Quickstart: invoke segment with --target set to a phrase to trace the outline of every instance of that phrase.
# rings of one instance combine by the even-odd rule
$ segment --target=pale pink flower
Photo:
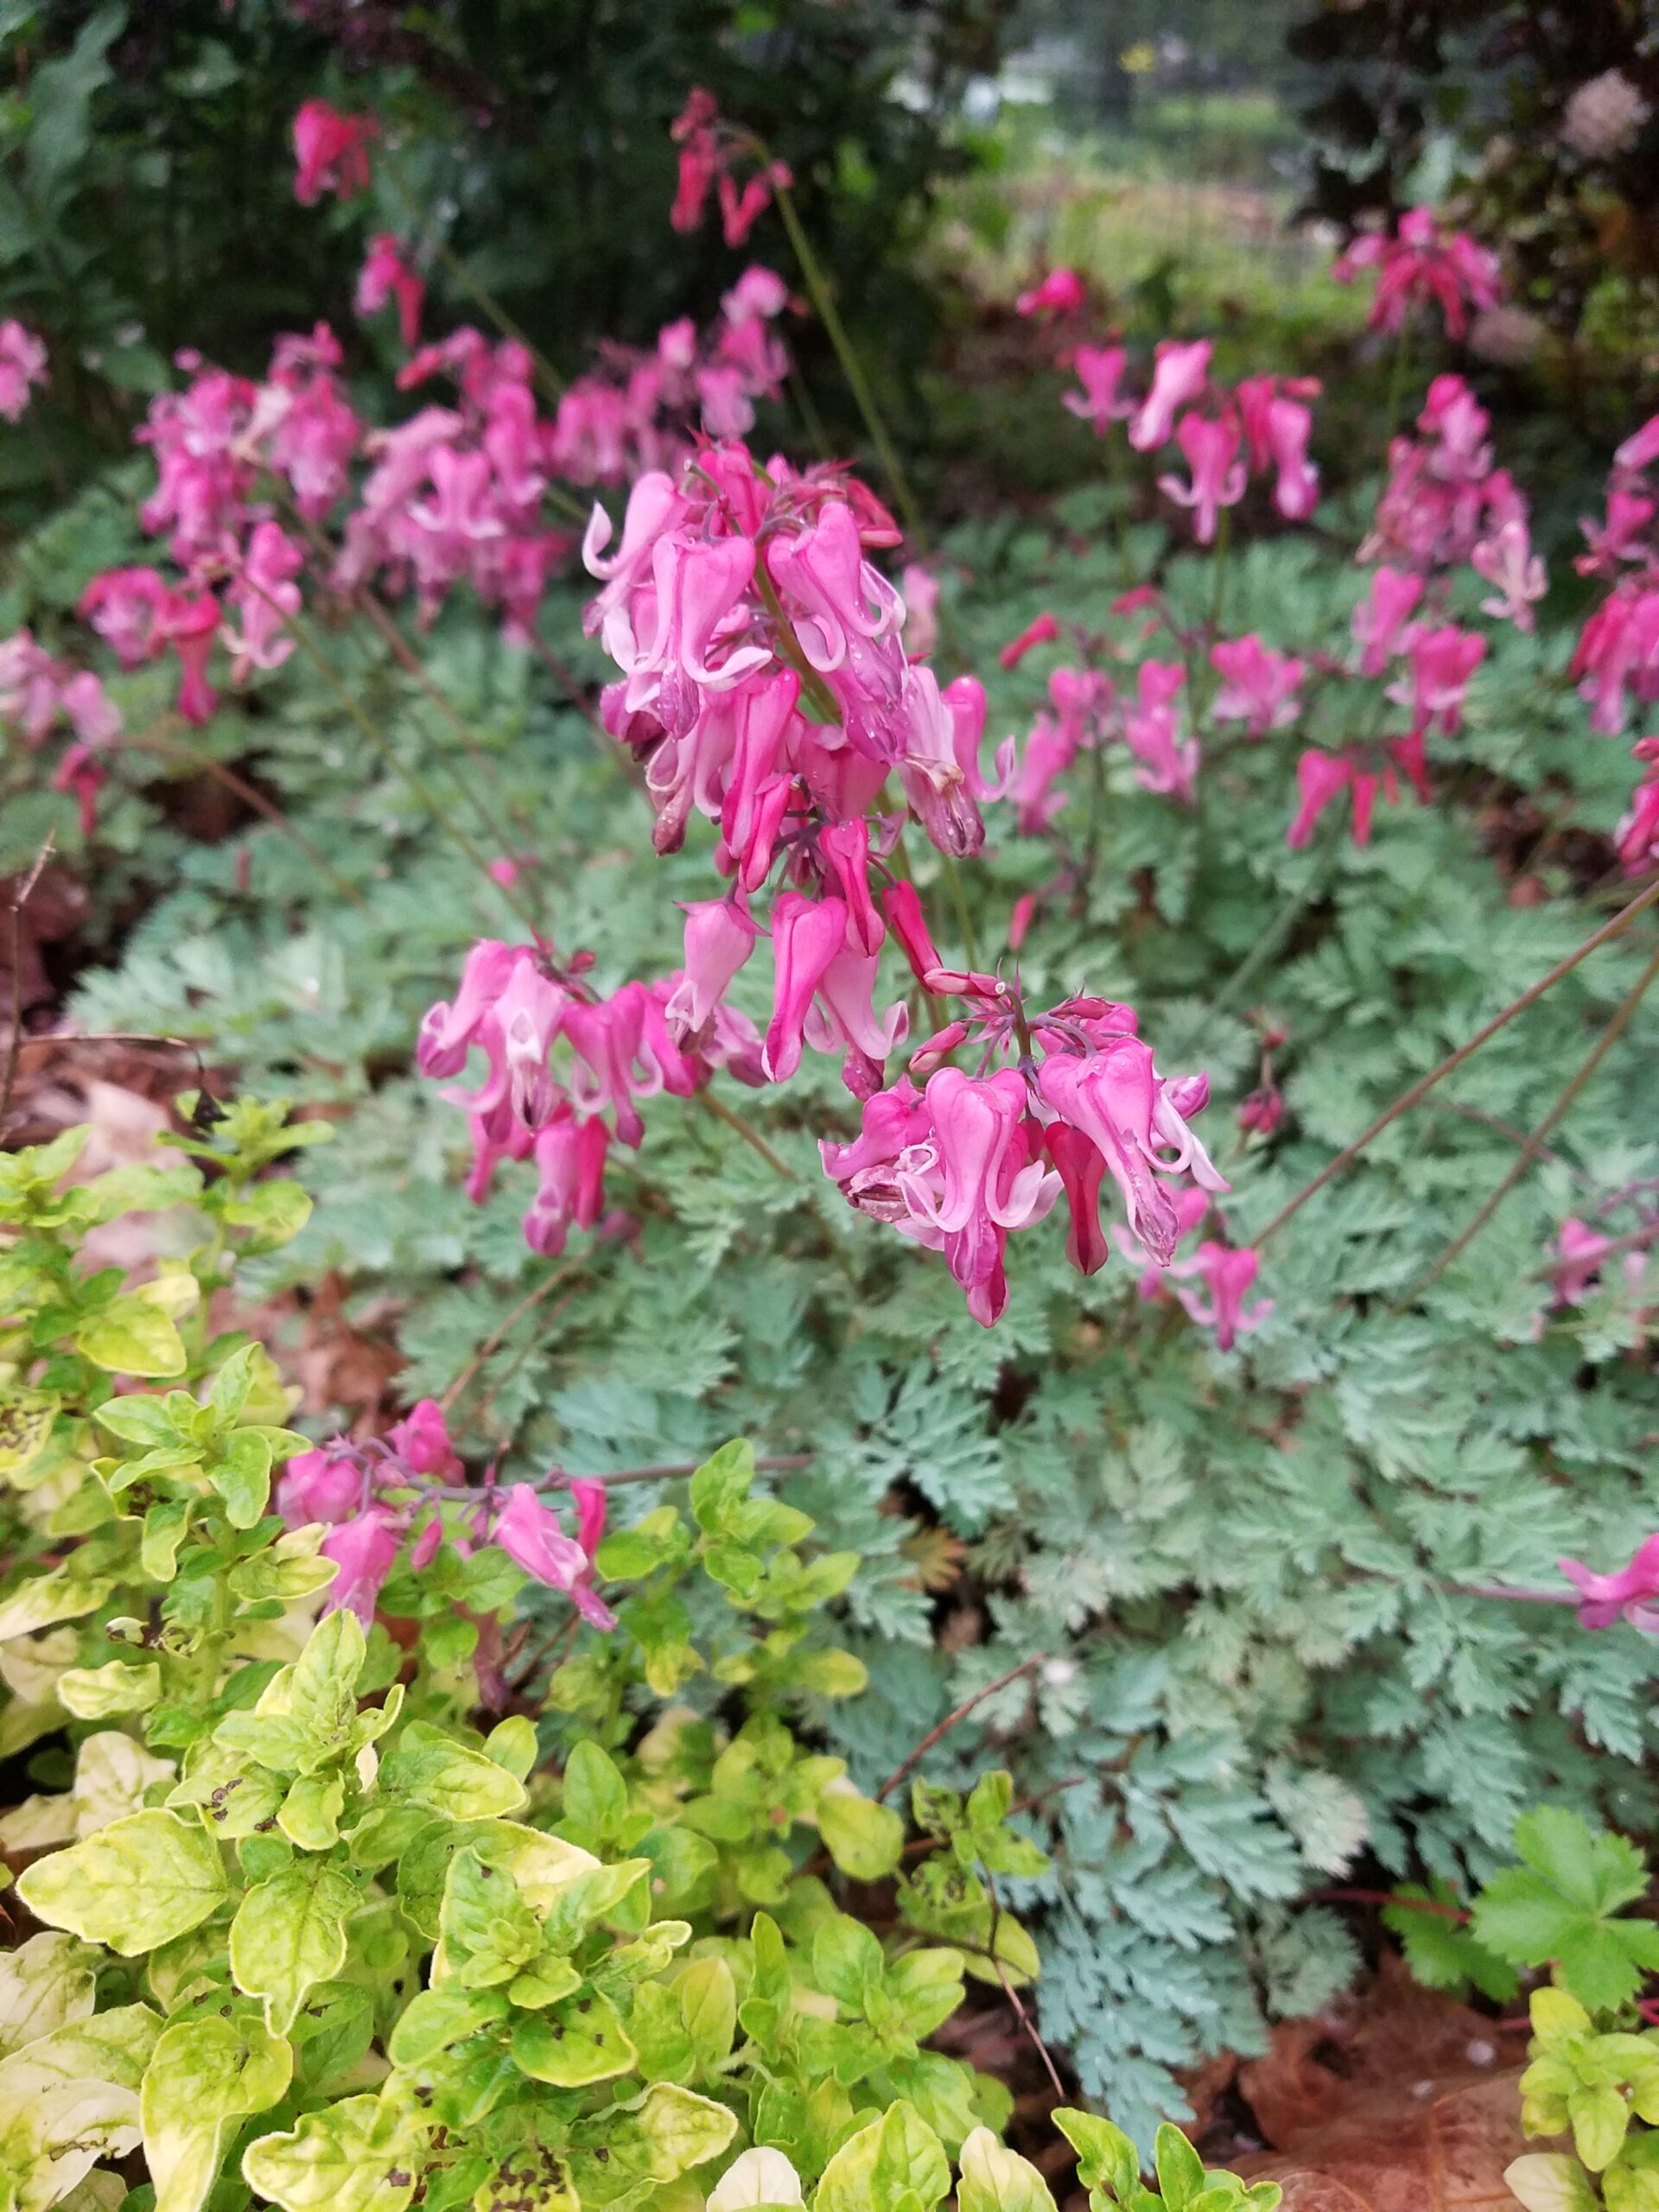
[[[1159,477],[1159,488],[1176,504],[1192,510],[1196,542],[1206,545],[1215,539],[1220,508],[1236,504],[1242,498],[1247,480],[1246,467],[1238,456],[1241,437],[1237,418],[1228,416],[1213,421],[1192,411],[1181,417],[1174,435],[1192,475],[1190,486],[1171,473]]]
[[[1173,1277],[1201,1275],[1207,1295],[1178,1284],[1174,1294],[1190,1318],[1201,1326],[1215,1329],[1217,1350],[1231,1351],[1238,1336],[1258,1327],[1273,1311],[1273,1300],[1262,1300],[1247,1308],[1243,1302],[1259,1272],[1259,1254],[1251,1248],[1234,1249],[1205,1240],[1192,1259],[1176,1262],[1168,1271]]]
[[[1127,350],[1120,345],[1103,347],[1080,346],[1074,352],[1071,364],[1081,388],[1063,394],[1062,404],[1080,419],[1092,423],[1097,435],[1104,435],[1112,423],[1127,419],[1135,412],[1136,402],[1121,394],[1120,388],[1128,362]]]
[[[1131,421],[1128,434],[1130,445],[1140,452],[1154,451],[1166,442],[1172,435],[1176,413],[1204,392],[1213,347],[1208,339],[1188,342],[1168,340],[1160,341],[1155,349],[1154,374],[1150,391]]]
[[[1352,619],[1352,636],[1361,649],[1359,673],[1366,677],[1382,674],[1390,658],[1402,649],[1402,632],[1408,620],[1423,596],[1425,587],[1422,577],[1382,565],[1372,573],[1367,596],[1356,606]]]
[[[1173,702],[1185,683],[1185,671],[1178,664],[1149,660],[1141,663],[1137,672],[1137,705],[1124,715],[1124,740],[1138,760],[1137,779],[1146,790],[1192,802],[1200,754],[1198,739],[1179,737]]]
[[[1258,634],[1252,632],[1239,639],[1218,641],[1210,652],[1211,664],[1224,680],[1212,702],[1211,712],[1220,719],[1246,719],[1249,736],[1259,738],[1296,720],[1301,709],[1296,694],[1306,672],[1306,664],[1297,657],[1281,654],[1264,645]]]
[[[1526,521],[1512,517],[1472,550],[1470,564],[1494,588],[1495,595],[1481,601],[1482,611],[1496,618],[1511,620],[1521,632],[1530,633],[1535,626],[1531,604],[1543,597],[1548,586],[1543,560],[1531,551],[1529,531]]]
[[[421,314],[425,293],[425,283],[414,266],[403,243],[393,234],[382,232],[371,237],[367,254],[357,282],[353,304],[358,315],[367,318],[377,314],[391,300],[397,304],[400,341],[405,352],[412,352],[418,344]]]
[[[1624,1567],[1606,1574],[1596,1573],[1577,1560],[1563,1557],[1556,1561],[1559,1569],[1580,1592],[1579,1624],[1593,1630],[1612,1625],[1621,1618],[1643,1632],[1659,1633],[1659,1533],[1647,1537]]]
[[[690,902],[684,906],[684,974],[664,1007],[664,1019],[671,1034],[683,1046],[697,1038],[708,1026],[733,979],[751,955],[760,931],[738,898]]]
[[[16,424],[29,407],[32,387],[46,384],[48,353],[44,341],[13,317],[0,321],[0,417]]]
[[[616,1627],[615,1618],[593,1589],[594,1556],[603,1532],[606,1503],[604,1483],[597,1481],[571,1481],[569,1487],[578,1511],[578,1537],[566,1535],[556,1513],[528,1483],[507,1485],[491,1530],[495,1542],[534,1580],[566,1592],[588,1624],[607,1631]]]

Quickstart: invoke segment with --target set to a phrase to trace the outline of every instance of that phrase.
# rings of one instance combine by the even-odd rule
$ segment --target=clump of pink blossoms
[[[1402,331],[1413,308],[1431,303],[1440,309],[1446,335],[1455,341],[1465,336],[1470,310],[1483,311],[1496,307],[1503,293],[1497,257],[1465,232],[1448,228],[1432,208],[1420,206],[1403,213],[1394,235],[1373,232],[1359,235],[1337,258],[1332,272],[1340,283],[1350,283],[1363,271],[1377,270],[1377,284],[1368,318],[1370,327],[1389,334]]]
[[[32,390],[47,382],[48,350],[44,341],[14,318],[0,321],[0,416],[12,423],[19,422],[29,406]]]

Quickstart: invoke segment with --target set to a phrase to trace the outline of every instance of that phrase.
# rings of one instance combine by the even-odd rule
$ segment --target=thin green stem
[[[976,969],[979,966],[977,940],[967,901],[961,872],[954,857],[950,854],[940,852],[941,871],[950,893],[958,927],[961,932],[969,967]]]
[[[704,1109],[735,1133],[756,1152],[781,1179],[790,1182],[799,1182],[796,1173],[753,1128],[711,1091],[704,1090],[696,1094]]]
[[[368,904],[357,887],[341,876],[289,816],[235,771],[195,748],[168,737],[153,734],[130,735],[123,741],[124,749],[136,749],[176,760],[217,780],[289,838],[341,897],[361,910]]]
[[[1545,1115],[1522,1142],[1516,1157],[1497,1185],[1464,1229],[1450,1241],[1432,1264],[1393,1307],[1395,1313],[1409,1306],[1471,1244],[1545,1149],[1548,1137],[1565,1117],[1633,1018],[1659,970],[1658,948],[1614,1013],[1591,1050]]]
[[[1322,870],[1313,874],[1307,882],[1284,902],[1212,1002],[1210,1011],[1211,1017],[1227,1010],[1240,999],[1262,968],[1278,954],[1305,912],[1322,895],[1324,886]]]
[[[418,802],[532,932],[538,927],[537,918],[509,887],[497,883],[490,874],[486,856],[419,773],[399,759],[391,743],[354,696],[336,666],[317,644],[308,625],[283,610],[286,625],[300,647],[392,773],[400,779]]]
[[[1386,404],[1383,445],[1385,453],[1394,436],[1398,423],[1408,371],[1411,349],[1411,326],[1408,315],[1402,323],[1395,346]]]
[[[1337,1155],[1315,1178],[1291,1199],[1254,1239],[1257,1249],[1285,1226],[1305,1205],[1364,1151],[1377,1135],[1477,1052],[1482,1046],[1599,948],[1624,932],[1638,916],[1659,900],[1659,880],[1656,881],[1503,1009],[1468,1040],[1389,1105],[1363,1134]]]
[[[921,512],[881,415],[860,357],[843,323],[823,270],[803,226],[789,187],[779,187],[775,194],[778,207],[814,306],[840,363],[902,518],[918,550],[925,550],[928,541]]]

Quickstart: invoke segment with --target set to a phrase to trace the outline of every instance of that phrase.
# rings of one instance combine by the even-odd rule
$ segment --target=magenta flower
[[[1112,423],[1127,419],[1135,412],[1136,402],[1121,394],[1120,388],[1128,362],[1127,350],[1120,345],[1101,347],[1081,346],[1073,353],[1071,362],[1080,389],[1063,394],[1062,404],[1080,419],[1092,423],[1097,435],[1104,435]]]
[[[1616,576],[1622,562],[1647,562],[1650,554],[1645,534],[1656,510],[1655,499],[1614,485],[1609,486],[1605,523],[1599,527],[1589,518],[1582,518],[1580,525],[1591,550],[1576,558],[1574,565],[1580,574]]]
[[[1016,313],[1026,318],[1069,315],[1079,312],[1085,303],[1087,296],[1084,282],[1071,268],[1062,266],[1050,270],[1036,286],[1021,292],[1015,300]]]
[[[1115,1038],[1088,1057],[1052,1052],[1037,1071],[1038,1091],[1056,1115],[1092,1141],[1120,1190],[1131,1230],[1157,1264],[1167,1266],[1179,1230],[1175,1208],[1159,1177],[1188,1173],[1202,1189],[1222,1192],[1229,1187],[1168,1096],[1169,1086],[1155,1075],[1151,1050],[1136,1037]]]
[[[1246,1096],[1236,1109],[1236,1119],[1242,1130],[1268,1137],[1276,1130],[1283,1118],[1284,1103],[1282,1093],[1275,1084],[1267,1084]]]
[[[1627,876],[1639,874],[1659,861],[1659,776],[1649,774],[1633,791],[1630,805],[1618,823],[1614,834],[1621,865]]]
[[[1068,1205],[1069,1223],[1066,1249],[1067,1260],[1085,1278],[1096,1273],[1109,1255],[1110,1247],[1099,1217],[1099,1196],[1108,1162],[1090,1137],[1064,1121],[1056,1120],[1045,1131],[1045,1144],[1051,1163],[1058,1174]]]
[[[1190,804],[1201,753],[1197,738],[1179,739],[1173,702],[1185,682],[1185,671],[1179,664],[1142,661],[1137,672],[1137,706],[1124,715],[1124,739],[1140,763],[1136,779],[1149,791],[1176,796]]]
[[[878,953],[887,937],[887,926],[874,902],[869,882],[870,839],[869,823],[861,817],[842,823],[827,825],[819,832],[819,849],[832,873],[836,889],[848,907],[847,945],[860,955],[870,958]]]
[[[1038,645],[1058,639],[1060,633],[1058,620],[1052,612],[1045,610],[1033,619],[1018,636],[1002,647],[998,656],[1000,664],[1006,670],[1014,669],[1027,655]]]
[[[46,384],[48,353],[44,341],[13,317],[0,321],[0,417],[16,424],[29,407],[32,387]]]
[[[1645,705],[1659,696],[1659,592],[1622,583],[1585,622],[1568,673],[1580,682],[1580,695],[1592,704],[1590,728],[1602,734],[1618,734],[1625,722],[1628,696]]]
[[[1318,505],[1319,470],[1306,457],[1313,417],[1305,399],[1318,396],[1320,388],[1317,379],[1261,376],[1242,379],[1234,394],[1248,441],[1249,468],[1259,473],[1271,467],[1276,472],[1274,505],[1286,519],[1305,520]]]
[[[988,1328],[1000,1317],[1007,1299],[1003,1256],[1007,1232],[1042,1217],[1058,1194],[1060,1180],[1033,1156],[1033,1137],[1039,1134],[1028,1114],[1026,1084],[1013,1070],[976,1079],[944,1067],[930,1077],[923,1096],[932,1128],[930,1141],[899,1158],[896,1176],[911,1220],[929,1243],[937,1240],[976,1319]]]
[[[1404,574],[1385,565],[1374,571],[1367,596],[1356,607],[1352,619],[1352,636],[1361,649],[1359,673],[1367,677],[1382,674],[1394,654],[1403,649],[1403,627],[1422,597],[1425,587],[1421,575]]]
[[[379,1592],[396,1560],[399,1541],[398,1520],[387,1507],[373,1502],[351,1519],[334,1528],[320,1547],[320,1554],[335,1562],[338,1572],[324,1594],[323,1613],[341,1610],[352,1611],[366,1627],[372,1624]]]
[[[1238,421],[1230,414],[1214,421],[1191,411],[1182,417],[1175,431],[1175,439],[1186,461],[1192,480],[1189,486],[1172,473],[1158,478],[1159,488],[1175,503],[1193,511],[1194,537],[1201,545],[1213,543],[1221,507],[1235,505],[1242,498],[1247,480],[1246,466],[1238,457],[1241,436]]]
[[[366,143],[378,128],[373,117],[349,117],[319,98],[304,101],[293,119],[292,136],[296,162],[296,199],[302,205],[312,205],[328,190],[346,200],[367,189],[371,179]]]
[[[289,1459],[277,1481],[275,1494],[276,1509],[289,1529],[318,1522],[337,1525],[355,1518],[363,1512],[368,1498],[368,1478],[363,1464],[354,1453],[323,1446]]]
[[[1334,263],[1332,275],[1347,283],[1363,270],[1376,268],[1379,281],[1369,317],[1370,327],[1389,334],[1400,331],[1413,305],[1433,301],[1440,308],[1447,336],[1455,341],[1465,336],[1469,307],[1483,311],[1496,305],[1502,294],[1497,257],[1465,232],[1444,230],[1432,208],[1419,207],[1402,214],[1395,238],[1371,232],[1357,238]]]
[[[1243,1302],[1259,1273],[1259,1255],[1251,1248],[1234,1249],[1205,1240],[1192,1259],[1177,1262],[1168,1270],[1172,1276],[1201,1275],[1208,1295],[1178,1285],[1175,1294],[1190,1318],[1200,1325],[1215,1329],[1217,1350],[1231,1351],[1238,1336],[1257,1328],[1273,1311],[1273,1300],[1261,1300],[1247,1309]]]
[[[382,232],[371,237],[367,255],[358,278],[354,297],[355,312],[364,319],[379,313],[391,300],[397,303],[400,341],[405,352],[413,352],[418,344],[420,321],[425,290],[424,282],[414,267],[402,242],[393,234]]]
[[[603,1174],[611,1136],[607,1124],[595,1116],[582,1120],[564,1110],[538,1131],[533,1146],[538,1179],[537,1192],[522,1224],[529,1249],[544,1256],[558,1256],[563,1251],[570,1226],[594,1229],[604,1212]]]
[[[1468,683],[1486,653],[1485,638],[1449,624],[1433,629],[1416,627],[1406,647],[1411,675],[1390,689],[1389,698],[1411,708],[1414,731],[1421,733],[1437,722],[1443,734],[1452,734],[1461,727],[1461,710]]]
[[[1301,706],[1295,695],[1306,672],[1306,664],[1295,656],[1282,655],[1263,645],[1258,634],[1252,632],[1239,639],[1220,641],[1210,651],[1211,664],[1224,680],[1212,702],[1211,713],[1220,719],[1246,719],[1248,735],[1255,738],[1296,721]]]
[[[606,1515],[605,1484],[601,1481],[572,1481],[569,1486],[577,1506],[579,1535],[574,1539],[565,1534],[554,1510],[542,1501],[532,1484],[507,1485],[492,1530],[493,1540],[534,1580],[567,1592],[584,1620],[607,1632],[615,1628],[615,1618],[593,1589],[593,1556],[603,1531]]]
[[[294,580],[304,565],[302,550],[273,521],[262,521],[254,526],[240,565],[225,594],[226,603],[237,610],[240,627],[224,626],[223,641],[232,654],[232,682],[243,683],[252,669],[272,670],[283,664],[293,652],[295,640],[286,632],[285,620],[300,612],[302,592]]]
[[[175,595],[164,617],[165,632],[178,658],[181,670],[181,682],[175,704],[181,716],[194,726],[201,726],[211,719],[218,701],[207,673],[220,620],[219,607],[211,593],[205,592],[194,596]]]
[[[829,897],[817,902],[795,893],[785,893],[773,905],[774,1006],[764,1046],[764,1065],[772,1082],[785,1081],[799,1069],[807,1011],[830,965],[846,943],[849,910],[841,898]]]
[[[1621,1618],[1646,1633],[1659,1633],[1659,1534],[1646,1537],[1625,1567],[1608,1574],[1597,1574],[1576,1560],[1562,1557],[1555,1564],[1579,1592],[1581,1599],[1577,1616],[1580,1626],[1594,1630],[1610,1626]]]
[[[1111,1238],[1121,1255],[1140,1272],[1136,1286],[1137,1298],[1147,1303],[1162,1294],[1166,1271],[1127,1227],[1115,1223],[1111,1228]],[[1173,1201],[1176,1219],[1175,1247],[1179,1245],[1201,1224],[1211,1208],[1211,1193],[1195,1185],[1173,1191]]]
[[[461,1479],[465,1468],[453,1448],[443,1409],[437,1402],[429,1397],[419,1401],[406,1416],[386,1432],[385,1440],[397,1462],[411,1474],[447,1482]]]
[[[1286,843],[1294,849],[1303,849],[1310,841],[1318,819],[1344,790],[1352,790],[1352,837],[1356,847],[1364,847],[1370,841],[1371,813],[1381,775],[1361,768],[1353,754],[1309,748],[1300,756],[1297,774],[1300,805],[1286,833]]]
[[[1472,550],[1470,564],[1494,588],[1495,595],[1481,601],[1482,611],[1497,618],[1511,620],[1521,632],[1530,633],[1535,625],[1531,604],[1543,597],[1548,586],[1542,558],[1531,552],[1529,525],[1523,518],[1511,517]]]
[[[131,669],[158,657],[167,647],[165,620],[173,594],[158,571],[150,567],[129,567],[104,571],[93,578],[82,594],[79,610],[114,652],[124,668]]]
[[[734,976],[749,957],[760,931],[738,898],[728,898],[690,903],[685,906],[684,974],[664,1007],[664,1020],[671,1035],[682,1047],[706,1029]]]
[[[1152,452],[1167,442],[1173,432],[1176,412],[1200,396],[1206,384],[1213,344],[1208,340],[1186,342],[1166,339],[1155,347],[1154,375],[1149,392],[1131,421],[1128,437],[1135,451]]]

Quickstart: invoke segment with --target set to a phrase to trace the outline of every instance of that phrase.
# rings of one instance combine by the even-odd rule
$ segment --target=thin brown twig
[[[1410,1898],[1386,1891],[1355,1887],[1327,1887],[1309,1893],[1311,1899],[1317,1902],[1363,1904],[1382,1907],[1395,1906],[1440,1916],[1460,1924],[1468,1923],[1471,1915],[1465,1910],[1429,1899]]]
[[[511,1309],[438,1401],[443,1412],[448,1412],[493,1353],[499,1350],[519,1319],[580,1271],[582,1262],[578,1259],[554,1270]]]
[[[1306,1203],[1344,1169],[1388,1127],[1477,1052],[1484,1044],[1601,946],[1623,932],[1638,915],[1659,900],[1659,880],[1655,882],[1483,1027],[1478,1032],[1388,1106],[1357,1139],[1345,1147],[1275,1215],[1253,1240],[1257,1249],[1287,1224]]]
[[[1645,1249],[1659,1240],[1659,1221],[1654,1221],[1610,1241],[1603,1250],[1596,1255],[1595,1265],[1599,1268],[1608,1261],[1629,1252]],[[1564,1260],[1535,1271],[1532,1280],[1542,1281],[1554,1281],[1570,1262]]]
[[[1479,1234],[1539,1155],[1548,1137],[1565,1117],[1628,1027],[1659,970],[1659,951],[1656,948],[1638,979],[1620,1003],[1572,1077],[1522,1145],[1515,1160],[1468,1224],[1445,1247],[1432,1264],[1390,1309],[1394,1313],[1405,1310],[1454,1262]]]
[[[3,1087],[0,1090],[0,1130],[9,1121],[22,1046],[22,918],[53,850],[55,833],[48,831],[25,878],[10,902],[10,944],[11,965],[11,1031]]]
[[[886,1799],[939,1740],[983,1701],[1046,1662],[1047,1654],[1039,1652],[1023,1661],[1003,1675],[967,1698],[931,1730],[892,1773],[875,1793],[876,1802]]]
[[[1007,1999],[1022,2028],[1041,2059],[1059,2103],[1065,2104],[1067,2094],[1048,2047],[1009,1979],[995,1947],[1002,1910],[992,1872],[982,1864],[982,1869],[993,1908],[988,1955]]]
[[[284,810],[266,797],[235,771],[193,747],[165,736],[129,736],[124,742],[124,749],[137,749],[175,760],[194,767],[218,781],[293,841],[337,892],[351,904],[361,909],[367,903],[357,887],[341,876]]]

